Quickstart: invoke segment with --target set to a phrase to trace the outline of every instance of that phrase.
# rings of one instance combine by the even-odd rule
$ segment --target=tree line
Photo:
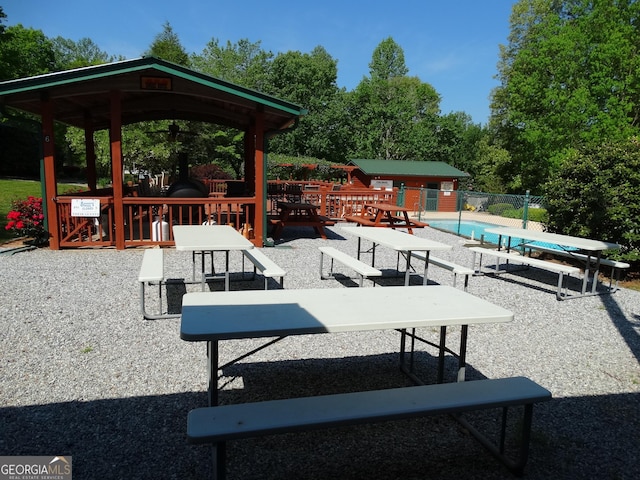
[[[500,84],[491,94],[491,117],[486,125],[475,124],[466,112],[440,113],[440,94],[428,83],[408,73],[402,48],[390,37],[382,40],[372,53],[368,74],[351,92],[337,86],[337,62],[321,45],[307,53],[295,51],[273,53],[262,48],[261,43],[243,39],[234,43],[213,37],[200,52],[187,52],[168,22],[143,54],[155,56],[298,104],[309,110],[294,131],[270,140],[269,155],[342,164],[353,158],[443,161],[472,175],[464,188],[499,193],[530,193],[546,197],[551,230],[621,242],[625,259],[640,259],[640,148],[638,144],[638,123],[640,119],[640,5],[637,0],[519,0],[513,6],[507,43],[500,46],[496,77]],[[237,177],[242,173],[242,132],[195,122],[177,122],[184,134],[178,143],[167,140],[168,122],[144,122],[124,128],[125,165],[152,171],[171,170],[179,154],[186,155],[192,164],[215,163]],[[19,25],[5,26],[6,18],[0,9],[0,79],[5,80],[118,60],[87,39],[47,38],[41,31]],[[83,135],[69,127],[60,154],[68,163],[83,162]],[[97,134],[99,163],[108,169],[108,150]]]

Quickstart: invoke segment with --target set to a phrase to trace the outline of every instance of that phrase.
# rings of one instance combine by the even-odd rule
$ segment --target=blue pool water
[[[427,222],[431,227],[447,231],[476,240],[479,240],[483,234],[486,242],[493,243],[497,245],[498,241],[498,236],[494,234],[489,234],[485,233],[485,229],[498,227],[499,225],[492,224],[474,221],[460,221],[451,219],[453,220],[427,220]],[[514,239],[511,243],[520,242]]]
[[[460,220],[450,220],[426,220],[431,227],[451,232],[458,235],[477,240],[479,241],[484,234],[484,241],[490,243],[497,245],[499,240],[499,236],[495,234],[485,232],[485,229],[490,228],[500,227],[500,225],[491,224],[482,222]],[[543,242],[527,242],[525,239],[512,237],[510,246],[514,247],[523,243],[531,243],[550,248],[562,249],[563,247]],[[503,236],[503,244],[508,240]],[[566,251],[572,249],[564,247]]]

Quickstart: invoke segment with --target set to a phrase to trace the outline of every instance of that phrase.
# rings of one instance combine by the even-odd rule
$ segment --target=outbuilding
[[[444,162],[436,161],[413,161],[370,159],[356,159],[349,161],[350,165],[356,167],[351,173],[351,180],[354,186],[381,188],[405,187],[404,206],[417,210],[438,211],[457,211],[456,195],[451,192],[458,190],[458,185],[460,180],[470,175]]]

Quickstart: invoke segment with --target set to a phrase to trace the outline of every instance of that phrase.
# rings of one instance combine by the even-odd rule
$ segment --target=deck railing
[[[124,197],[123,204],[125,247],[146,246],[174,246],[172,230],[173,225],[199,225],[205,223],[228,224],[239,230],[255,216],[255,197],[227,197],[216,195],[205,198],[146,197]],[[60,236],[60,248],[111,247],[116,245],[116,228],[113,195],[96,194],[89,193],[58,196],[56,201],[58,225]],[[268,185],[267,212],[271,215],[277,214],[279,201],[312,203],[318,205],[320,214],[338,220],[346,216],[356,214],[362,210],[365,203],[397,203],[397,189],[383,190],[334,186],[323,182],[281,182]],[[71,213],[71,200],[79,196],[100,200],[100,217],[74,217]]]
[[[269,181],[267,189],[269,204],[269,212],[273,214],[277,213],[277,202],[282,201],[312,203],[319,206],[319,214],[338,220],[346,216],[355,214],[362,210],[365,203],[387,203],[396,204],[398,197],[398,189],[384,190],[369,188],[355,188],[349,185],[339,185],[327,182]]]
[[[125,247],[161,245],[162,246],[174,246],[172,230],[173,225],[200,225],[204,223],[231,225],[239,231],[250,218],[250,209],[255,208],[255,200],[251,198],[189,198],[149,197],[127,197],[123,199]],[[113,197],[90,197],[100,199],[101,211],[100,217],[72,217],[71,212],[71,196],[57,198],[57,210],[61,235],[59,246],[69,248],[115,246],[115,236],[116,230]]]

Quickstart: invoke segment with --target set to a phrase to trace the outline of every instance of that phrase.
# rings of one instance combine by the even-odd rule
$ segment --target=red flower
[[[24,200],[13,201],[12,209],[7,215],[8,222],[4,229],[12,231],[19,236],[23,236],[32,237],[36,239],[48,236],[43,224],[44,216],[42,209],[42,199],[31,196]]]

